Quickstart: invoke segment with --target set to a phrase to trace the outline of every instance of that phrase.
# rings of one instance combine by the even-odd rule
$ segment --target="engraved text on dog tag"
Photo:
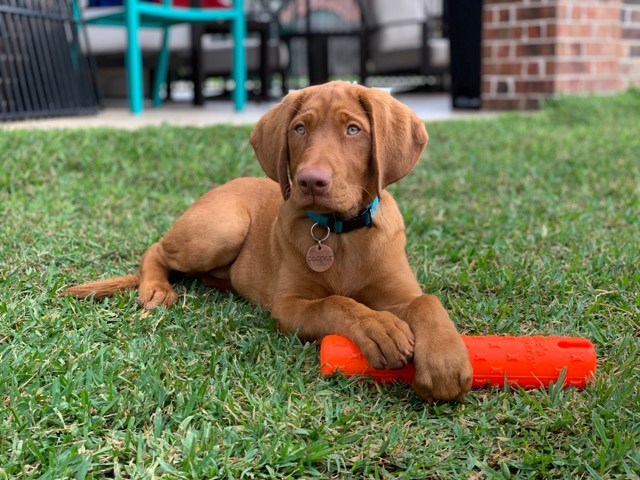
[[[307,263],[311,269],[317,272],[323,272],[329,269],[332,265],[334,261],[334,254],[331,248],[323,244],[313,245],[308,251],[306,258]]]

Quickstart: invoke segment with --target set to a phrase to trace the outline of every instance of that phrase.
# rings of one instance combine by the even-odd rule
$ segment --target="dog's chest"
[[[332,294],[346,296],[354,296],[370,282],[373,267],[379,260],[376,250],[366,243],[349,241],[345,239],[336,239],[326,244],[333,251],[333,262],[330,268],[323,272],[316,273],[317,277]]]

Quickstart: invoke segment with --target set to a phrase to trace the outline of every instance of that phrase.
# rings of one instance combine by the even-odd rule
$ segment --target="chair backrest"
[[[422,0],[424,4],[425,11],[428,17],[437,17],[439,18],[443,16],[444,10],[444,4],[443,0]]]
[[[284,2],[278,12],[278,19],[282,32],[326,32],[348,30],[360,27],[360,9],[357,0],[290,0]]]
[[[377,52],[387,52],[419,48],[423,42],[423,25],[427,18],[427,14],[424,0],[360,0],[364,22],[366,26],[372,33],[369,39],[368,47],[373,55]]]
[[[364,21],[368,28],[374,29],[382,27],[386,25],[401,22],[414,20],[418,22],[424,21],[426,12],[424,0],[360,0]]]

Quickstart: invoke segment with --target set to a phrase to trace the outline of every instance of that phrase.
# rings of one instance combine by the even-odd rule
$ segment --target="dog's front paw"
[[[408,324],[389,312],[382,311],[353,327],[352,339],[358,346],[370,364],[377,369],[392,369],[404,367],[413,358],[415,340],[412,332]]]
[[[168,308],[177,301],[178,296],[168,282],[161,283],[151,282],[147,282],[145,283],[141,283],[138,289],[138,303],[144,308],[149,310],[161,306]]]
[[[439,334],[432,334],[425,338],[417,337],[414,356],[415,372],[412,388],[419,397],[427,402],[442,401],[461,401],[466,393],[470,390],[472,382],[472,369],[466,346],[456,331],[447,331]]]

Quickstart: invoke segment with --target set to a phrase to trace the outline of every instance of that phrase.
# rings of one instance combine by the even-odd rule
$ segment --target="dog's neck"
[[[375,197],[373,201],[364,208],[354,217],[346,218],[339,214],[334,212],[326,214],[319,214],[307,210],[306,215],[319,225],[330,230],[333,233],[347,233],[361,228],[373,226],[373,217],[375,212],[379,205],[379,197]]]

